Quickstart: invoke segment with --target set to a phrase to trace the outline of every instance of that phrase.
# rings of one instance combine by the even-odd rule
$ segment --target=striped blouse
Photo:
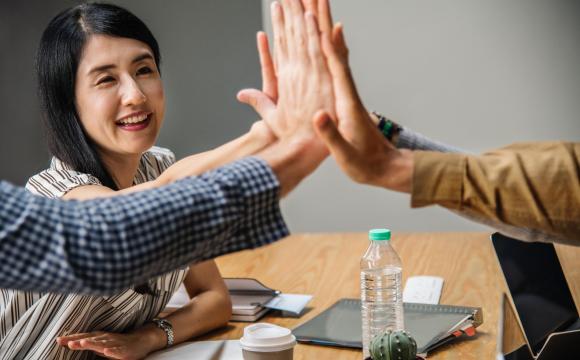
[[[56,337],[68,334],[100,330],[114,332],[124,332],[134,329],[154,318],[164,307],[182,282],[187,272],[187,267],[150,280],[149,285],[155,295],[137,293],[132,288],[111,296],[87,296],[72,294],[63,294],[28,292],[0,289],[0,360],[9,359],[93,359],[97,356],[91,351],[72,351],[56,344]],[[100,185],[99,181],[93,176],[75,171],[54,157],[49,168],[30,178],[26,186],[30,192],[50,198],[59,198],[75,187],[87,185]],[[174,162],[174,155],[167,149],[154,147],[142,155],[134,183],[138,184],[155,179]]]

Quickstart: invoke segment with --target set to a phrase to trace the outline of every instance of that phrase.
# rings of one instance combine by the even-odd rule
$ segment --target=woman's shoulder
[[[163,171],[175,163],[176,159],[174,153],[170,150],[166,148],[154,146],[143,154],[142,159],[141,166],[148,168],[151,171],[156,172],[155,177],[159,176]]]
[[[153,146],[145,153],[149,154],[157,159],[165,161],[170,161],[174,162],[176,161],[175,154],[169,149],[157,146]]]
[[[86,174],[72,169],[70,166],[56,158],[52,157],[50,167],[29,178],[25,187],[28,191],[34,194],[50,198],[59,198],[63,196],[68,192],[76,187],[88,185],[101,185],[101,183],[97,178],[90,174]]]

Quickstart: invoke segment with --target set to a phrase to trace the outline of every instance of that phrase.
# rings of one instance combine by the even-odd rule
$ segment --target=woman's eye
[[[147,74],[149,74],[153,72],[153,70],[149,67],[145,66],[145,67],[140,68],[137,72],[138,75]]]
[[[114,78],[110,76],[107,76],[102,78],[97,81],[97,85],[102,85],[100,84],[108,83],[114,81]]]

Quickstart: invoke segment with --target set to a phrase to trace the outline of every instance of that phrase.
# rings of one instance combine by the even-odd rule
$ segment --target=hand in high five
[[[283,0],[281,4],[275,1],[272,5],[272,18],[274,34],[274,48],[277,72],[278,100],[276,109],[265,119],[275,133],[279,137],[300,132],[314,134],[311,121],[314,114],[320,110],[325,110],[332,117],[334,113],[334,99],[331,78],[322,53],[320,37],[318,26],[315,16],[310,12],[305,12],[299,0]]]
[[[413,152],[405,150],[398,150],[388,141],[380,133],[360,99],[349,67],[347,46],[343,34],[342,28],[339,24],[333,28],[332,34],[326,33],[322,35],[322,46],[333,81],[334,92],[336,99],[336,108],[338,120],[338,127],[331,121],[328,113],[320,112],[314,117],[314,125],[318,133],[343,171],[355,181],[371,185],[378,186],[401,192],[411,192],[413,169]]]
[[[278,81],[276,67],[270,52],[267,35],[263,32],[259,32],[257,36],[257,45],[261,68],[262,82],[262,90],[252,89],[244,89],[239,92],[237,97],[240,102],[250,105],[263,119],[270,118],[276,109],[278,98]],[[313,13],[318,21],[318,28],[322,38],[327,38],[344,61],[348,61],[348,50],[345,44],[341,24],[333,24],[330,6],[328,0],[302,0],[302,4],[307,11]],[[361,107],[365,111],[361,101],[357,98],[354,104],[348,94],[340,94],[336,94],[334,108],[339,118],[349,116],[355,105]],[[273,127],[274,134],[278,135],[282,129],[276,128],[276,124],[268,124]],[[341,91],[342,87],[334,86],[334,91]],[[337,81],[333,77],[332,81]],[[326,52],[330,51],[327,47]],[[328,61],[325,57],[324,62]]]
[[[344,37],[342,24],[333,24],[328,0],[303,0],[304,8],[316,14],[321,35],[323,53],[331,74],[335,100],[334,110],[338,127],[329,119],[329,114],[322,111],[315,116],[314,121],[317,131],[345,173],[357,182],[384,187],[397,191],[410,192],[413,166],[413,157],[411,152],[397,150],[380,134],[359,96],[348,64],[348,50]],[[277,95],[275,91],[277,80],[274,63],[270,55],[266,36],[262,32],[258,37],[258,50],[262,67],[263,92],[253,89],[242,90],[238,95],[238,99],[252,106],[261,116],[265,117],[276,108]]]
[[[257,34],[258,51],[261,65],[263,84],[262,91],[254,89],[244,89],[238,93],[238,100],[253,107],[263,119],[265,119],[277,136],[292,128],[288,122],[301,116],[306,113],[324,109],[333,115],[334,111],[334,102],[331,80],[321,48],[319,28],[325,26],[325,19],[318,25],[315,14],[318,10],[316,1],[283,0],[281,5],[276,2],[272,4],[272,20],[274,36],[274,44],[275,62],[270,53],[267,36],[262,31]]]

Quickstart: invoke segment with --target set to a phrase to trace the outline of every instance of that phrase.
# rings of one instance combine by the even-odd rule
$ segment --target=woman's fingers
[[[320,42],[320,38],[318,29],[318,25],[315,16],[311,12],[307,12],[304,17],[305,17],[306,27],[307,27],[308,41],[307,43],[310,60],[316,67],[320,71],[325,71],[325,61],[321,49]]]
[[[110,358],[117,359],[121,359],[127,354],[127,350],[125,346],[117,346],[119,347],[114,347],[105,349],[103,355]]]
[[[286,45],[286,50],[287,58],[289,61],[295,57],[294,34],[294,24],[291,10],[289,0],[280,0],[279,12],[279,16],[283,19],[283,32],[284,41]]]
[[[237,95],[237,99],[241,102],[250,106],[259,114],[262,119],[268,118],[276,109],[276,104],[266,93],[256,89],[244,89],[239,91]]]
[[[332,30],[333,24],[330,7],[329,0],[317,0],[318,4],[318,11],[317,15],[319,20],[319,28],[321,32],[326,33],[330,33]]]
[[[316,17],[317,13],[318,9],[317,10],[318,5],[317,4],[317,0],[302,0],[302,5],[305,10],[306,11],[308,11],[312,12]]]
[[[286,62],[288,56],[287,47],[286,37],[285,33],[286,33],[283,14],[282,10],[282,6],[276,1],[271,4],[271,16],[273,29],[274,39],[274,51],[275,59],[278,65],[278,70],[280,66]]]
[[[58,336],[56,340],[59,345],[63,346],[67,346],[67,345],[70,341],[74,341],[86,338],[88,338],[96,336],[103,334],[102,332],[91,332],[89,333],[80,333],[67,335],[59,337]]]
[[[301,0],[289,0],[292,11],[293,16],[294,28],[294,44],[296,47],[296,54],[301,61],[308,60],[308,56],[307,41],[308,37],[304,15],[304,10],[300,1]]]
[[[307,51],[305,46],[306,42],[306,26],[304,20],[304,12],[300,0],[282,0],[282,6],[287,40],[288,58],[300,61],[307,61]]]
[[[266,33],[260,30],[257,35],[257,44],[261,68],[262,82],[262,91],[275,102],[278,97],[278,88],[276,71],[269,47],[268,39]]]
[[[69,348],[77,350],[89,350],[98,352],[102,353],[108,348],[112,347],[116,347],[122,345],[121,341],[108,337],[103,338],[91,338],[83,339],[72,342],[69,343]]]

